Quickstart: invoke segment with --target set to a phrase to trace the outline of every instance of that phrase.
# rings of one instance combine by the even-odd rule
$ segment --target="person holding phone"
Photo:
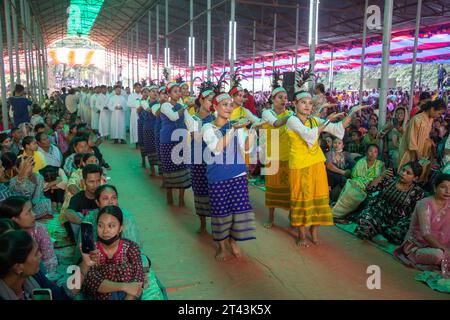
[[[96,300],[132,300],[139,299],[142,293],[144,280],[144,274],[141,256],[139,246],[135,243],[127,239],[122,238],[121,234],[123,230],[123,214],[120,208],[116,206],[107,206],[100,209],[97,219],[97,240],[95,243],[96,250],[90,253],[82,253],[83,260],[90,260],[87,270],[82,270],[82,276],[84,277],[83,294]]]
[[[82,171],[83,178],[81,183],[83,190],[79,192],[71,198],[68,208],[64,215],[68,222],[64,222],[66,228],[73,240],[77,240],[80,225],[84,216],[90,211],[98,208],[97,204],[95,201],[95,191],[101,184],[103,171],[100,166],[93,164],[87,164]]]
[[[20,196],[12,196],[0,203],[0,218],[8,218],[17,223],[19,227],[29,233],[37,243],[42,256],[42,260],[45,270],[48,274],[55,273],[58,265],[58,262],[51,239],[46,226],[36,221],[32,208],[32,203],[26,197]]]

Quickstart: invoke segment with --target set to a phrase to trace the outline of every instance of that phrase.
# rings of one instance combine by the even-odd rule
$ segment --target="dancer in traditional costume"
[[[158,163],[158,174],[162,177],[163,181],[161,187],[164,187],[164,179],[162,165],[161,161],[160,142],[161,119],[160,116],[161,113],[160,108],[162,104],[168,101],[168,95],[166,91],[166,87],[164,83],[161,83],[158,91],[159,95],[159,102],[153,105],[151,108],[152,113],[155,117],[154,135],[155,141],[155,146],[157,155]]]
[[[263,110],[262,117],[263,121],[268,122],[263,126],[264,132],[264,139],[260,139],[260,145],[265,148],[265,152],[268,162],[265,169],[268,173],[265,177],[266,184],[265,197],[265,205],[269,210],[269,219],[265,226],[267,228],[271,228],[274,223],[274,216],[275,208],[290,210],[290,194],[289,171],[289,138],[287,134],[287,130],[286,123],[289,117],[293,115],[292,111],[286,109],[287,97],[287,92],[279,83],[279,73],[274,69],[273,76],[273,90],[271,94],[272,108]],[[271,170],[276,170],[276,172],[271,172]],[[275,134],[274,138],[271,137]]]
[[[198,110],[195,114],[191,116],[188,111],[185,118],[186,125],[190,134],[191,141],[190,145],[191,157],[191,161],[190,166],[196,213],[200,219],[200,228],[198,232],[200,234],[207,234],[206,223],[206,217],[210,217],[210,205],[208,189],[208,182],[206,174],[207,166],[203,158],[203,156],[206,145],[203,141],[201,133],[201,129],[204,124],[209,123],[215,120],[214,116],[211,112],[212,102],[214,95],[213,84],[210,82],[203,82],[200,88],[200,93],[196,101]]]
[[[255,226],[253,209],[250,203],[247,182],[247,167],[244,161],[244,153],[249,153],[256,143],[255,131],[251,130],[247,133],[244,129],[250,122],[231,125],[229,120],[233,109],[232,99],[230,95],[221,91],[222,78],[216,86],[216,94],[213,100],[213,106],[217,114],[216,120],[203,126],[202,131],[203,139],[209,150],[214,155],[212,159],[205,159],[207,166],[207,174],[211,211],[211,221],[213,238],[217,243],[216,259],[222,261],[226,259],[226,241],[230,245],[232,254],[238,258],[241,257],[241,252],[236,242],[255,239]]]
[[[256,116],[249,110],[243,107],[244,101],[244,96],[245,92],[240,83],[243,78],[239,73],[239,68],[237,68],[232,78],[232,87],[229,92],[229,94],[233,100],[233,111],[230,117],[230,121],[235,121],[239,119],[245,118],[247,120],[251,123],[258,123],[262,120]]]
[[[342,139],[346,128],[350,123],[352,114],[366,107],[363,106],[354,107],[348,116],[339,123],[330,123],[344,114],[330,114],[326,120],[311,116],[313,107],[311,94],[304,91],[297,91],[294,95],[294,102],[296,114],[287,120],[287,131],[290,141],[289,169],[290,183],[290,216],[291,226],[298,228],[297,244],[304,247],[308,246],[306,239],[306,228],[310,227],[311,241],[315,244],[319,244],[318,233],[318,225],[333,225],[333,217],[329,202],[329,191],[326,171],[324,163],[326,159],[318,143],[319,137],[322,132],[328,132]],[[300,79],[299,88],[304,84]]]
[[[180,88],[177,82],[172,82],[168,84],[166,89],[169,96],[169,102],[161,103],[161,125],[160,144],[161,160],[163,169],[164,185],[167,190],[167,204],[173,205],[173,196],[172,189],[179,189],[179,207],[185,207],[184,198],[185,189],[191,188],[191,180],[190,171],[184,162],[182,149],[177,155],[178,159],[172,159],[172,150],[180,143],[185,143],[186,137],[182,136],[176,141],[172,141],[172,133],[178,129],[184,129],[186,135],[186,126],[184,121],[186,109],[178,102],[180,98]],[[182,160],[178,165],[174,160]]]
[[[151,111],[152,106],[158,103],[158,86],[153,83],[150,83],[150,86],[146,88],[149,99],[147,108],[142,111],[143,117],[143,151],[145,155],[148,160],[150,166],[151,176],[156,178],[156,172],[155,168],[158,164],[158,159],[156,147],[155,142],[155,135],[154,128],[155,130],[156,119],[155,115]]]

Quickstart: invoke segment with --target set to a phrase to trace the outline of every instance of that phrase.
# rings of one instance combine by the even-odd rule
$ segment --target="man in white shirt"
[[[99,132],[101,137],[105,137],[109,136],[110,132],[111,122],[111,113],[107,106],[108,102],[107,91],[106,85],[102,85],[101,88],[101,93],[97,96],[96,103],[96,109],[100,112],[99,121]]]
[[[75,89],[71,88],[68,95],[65,99],[66,109],[67,107],[68,112],[70,115],[70,120],[73,121],[76,119],[78,110],[79,98],[76,94]]]
[[[136,101],[137,99],[141,99],[141,84],[139,83],[135,83],[134,86],[134,92],[129,95],[128,98],[128,107],[129,107],[131,111],[130,118],[130,144],[134,144],[138,142],[138,127],[137,129],[138,121],[138,116],[136,110]]]
[[[121,87],[117,84],[114,89],[115,95],[110,97],[108,101],[107,106],[111,114],[111,129],[110,133],[111,135],[111,139],[114,139],[115,144],[119,143],[126,144],[126,122],[126,116],[127,102],[121,94]]]
[[[62,165],[63,157],[61,151],[54,145],[52,145],[48,136],[46,133],[39,133],[36,135],[36,139],[38,146],[38,151],[42,153],[45,159],[47,165],[49,165],[57,167],[61,167]]]

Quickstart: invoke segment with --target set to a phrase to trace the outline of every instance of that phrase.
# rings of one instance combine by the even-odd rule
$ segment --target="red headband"
[[[234,87],[234,88],[230,90],[229,94],[232,96],[233,96],[240,91],[244,90],[243,89],[239,87]]]

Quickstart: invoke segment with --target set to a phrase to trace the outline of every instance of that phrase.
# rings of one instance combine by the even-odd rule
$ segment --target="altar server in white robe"
[[[96,103],[97,99],[100,94],[100,87],[96,86],[94,90],[95,90],[94,94],[91,95],[90,100],[90,111],[91,115],[90,119],[91,129],[97,132],[99,128],[99,117],[100,113],[97,109],[96,107]]]
[[[114,143],[121,143],[126,144],[126,111],[128,107],[126,99],[121,95],[121,87],[117,84],[114,89],[115,95],[110,97],[107,106],[111,113],[111,126],[110,137],[115,140]]]
[[[141,99],[141,90],[142,88],[140,83],[135,83],[134,86],[134,92],[129,94],[128,99],[128,106],[130,109],[130,122],[129,126],[130,130],[130,144],[134,144],[138,142],[138,116],[136,110],[136,100]]]
[[[103,85],[102,85],[101,89],[101,93],[98,96],[96,100],[96,107],[97,111],[100,111],[99,122],[99,131],[101,138],[105,137],[105,138],[110,135],[111,119],[111,113],[107,106],[108,102],[107,91],[107,87]]]

